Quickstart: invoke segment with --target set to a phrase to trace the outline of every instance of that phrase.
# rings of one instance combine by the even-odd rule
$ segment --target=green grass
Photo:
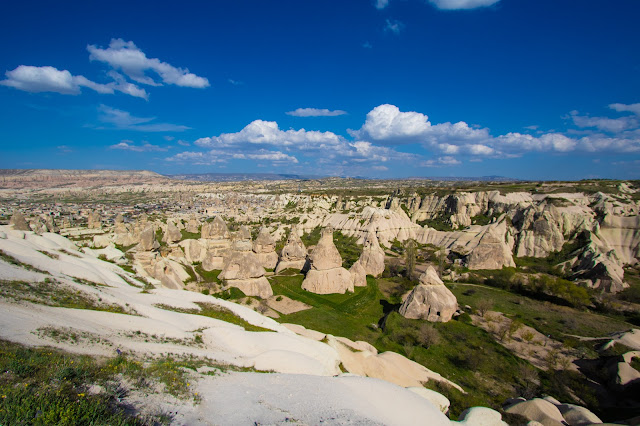
[[[474,307],[482,300],[490,300],[493,304],[492,310],[502,312],[511,317],[519,320],[546,335],[551,335],[553,339],[560,340],[570,345],[578,344],[577,340],[566,335],[570,334],[587,337],[601,337],[613,332],[627,330],[634,327],[629,323],[602,315],[545,302],[512,293],[499,289],[476,285],[450,284],[448,286],[457,298],[460,306],[469,305]]]
[[[20,261],[16,258],[1,250],[0,251],[0,260],[12,265],[28,270],[35,272],[38,272],[43,274],[50,275],[49,272],[41,270],[31,265],[24,263]]]
[[[212,304],[200,302],[195,302],[201,309],[186,309],[178,308],[166,305],[155,305],[162,309],[178,312],[200,315],[216,319],[241,326],[247,331],[260,332],[271,332],[272,330],[251,324],[231,311],[223,307]]]
[[[201,234],[200,232],[196,233],[192,233],[187,231],[184,229],[181,230],[182,238],[181,237],[182,240],[189,239],[199,239],[201,238]]]
[[[102,311],[126,314],[135,314],[132,310],[126,309],[120,305],[103,303],[100,299],[96,300],[81,291],[76,291],[55,281],[46,278],[43,282],[11,281],[0,280],[0,297],[17,301],[25,301],[49,306]]]
[[[116,425],[140,425],[158,422],[162,424],[170,420],[169,416],[158,416],[146,419],[127,414],[126,407],[120,403],[121,392],[115,384],[117,377],[117,370],[112,367],[113,361],[102,364],[90,357],[69,354],[48,348],[33,349],[0,340],[0,369],[3,373],[0,377],[0,424],[71,425],[103,424]],[[92,384],[100,384],[106,391],[94,395],[87,393],[88,387]]]
[[[201,264],[195,264],[194,267],[196,273],[202,277],[205,282],[210,283],[216,283],[220,284],[222,282],[218,278],[218,276],[221,272],[221,270],[204,271]]]
[[[312,309],[281,316],[278,320],[282,322],[296,323],[321,332],[349,338],[355,340],[375,341],[380,335],[378,331],[370,329],[371,324],[377,324],[384,315],[382,302],[383,298],[379,290],[375,279],[367,277],[367,287],[356,287],[355,293],[320,295],[302,290],[301,285],[304,278],[301,274],[293,276],[276,276],[269,278],[275,295],[283,295],[310,305]]]

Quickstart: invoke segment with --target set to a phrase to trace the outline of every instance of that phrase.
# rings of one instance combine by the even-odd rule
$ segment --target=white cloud
[[[0,81],[0,84],[21,90],[35,93],[42,92],[54,92],[71,95],[76,95],[81,93],[81,87],[87,87],[99,93],[107,94],[111,94],[115,91],[112,86],[96,83],[87,79],[83,76],[73,76],[68,70],[62,70],[49,66],[37,67],[24,65],[20,65],[14,70],[5,72],[7,79]]]
[[[245,84],[243,82],[231,79],[228,79],[228,82],[233,85],[237,86]]]
[[[276,122],[259,120],[255,120],[240,131],[236,133],[224,133],[218,136],[202,138],[195,141],[196,146],[216,148],[244,145],[267,145],[289,147],[293,147],[304,150],[312,150],[338,146],[344,143],[343,139],[337,135],[331,132],[307,131],[305,129],[295,130],[291,129],[286,131],[280,130]]]
[[[487,7],[492,5],[498,3],[499,0],[429,0],[433,5],[440,9],[447,10],[472,9],[483,7]]]
[[[133,96],[147,99],[148,95],[145,91],[134,84],[125,81],[121,75],[113,71],[108,74],[115,81],[106,84],[102,84],[94,82],[81,75],[73,76],[68,70],[59,70],[50,66],[37,67],[31,66],[21,65],[12,71],[6,71],[7,80],[0,81],[2,85],[13,87],[20,90],[31,92],[54,92],[71,95],[77,95],[81,93],[81,87],[86,87],[102,94],[112,94],[117,91]]]
[[[137,152],[161,152],[168,151],[168,148],[155,145],[149,143],[145,141],[140,145],[136,145],[130,140],[122,140],[120,143],[109,146],[109,149],[123,150]]]
[[[388,167],[379,165],[381,166],[373,166],[372,169],[379,171],[388,171],[389,169]]]
[[[374,3],[375,8],[379,9],[379,10],[383,9],[387,7],[389,3],[389,0],[375,0]]]
[[[387,104],[383,104],[375,108],[367,114],[365,123],[360,130],[356,132],[351,132],[353,136],[360,138],[389,141],[396,140],[410,139],[425,133],[431,125],[427,116],[416,112],[400,112],[399,108],[393,105]]]
[[[101,105],[98,109],[100,114],[99,117],[100,121],[111,124],[117,129],[121,129],[151,132],[174,132],[187,130],[190,127],[166,123],[149,123],[155,119],[155,117],[136,117],[125,111],[109,107],[105,105]]]
[[[190,146],[192,145],[188,142],[183,140],[178,140],[177,143],[182,146]]]
[[[312,108],[299,108],[293,111],[286,112],[287,115],[299,117],[330,117],[335,116],[346,115],[348,112],[341,110],[335,110]]]
[[[421,165],[423,167],[433,167],[454,166],[462,163],[460,161],[451,156],[444,156],[436,159],[432,159],[422,162]]]
[[[385,31],[389,31],[397,35],[398,34],[404,29],[404,24],[400,21],[391,19],[387,19],[386,22],[385,27]]]
[[[640,103],[631,104],[627,104],[616,103],[609,105],[609,108],[619,112],[631,112],[637,115],[640,115]]]
[[[59,151],[61,153],[70,153],[75,151],[70,147],[66,145],[60,145],[56,147]]]
[[[273,151],[262,149],[246,152],[237,152],[225,150],[214,149],[206,152],[182,152],[166,159],[165,161],[185,163],[190,163],[198,165],[209,165],[219,163],[225,163],[233,159],[245,160],[272,161],[281,164],[298,164],[298,158],[279,151]]]
[[[139,49],[132,41],[126,42],[121,39],[112,39],[108,48],[104,49],[93,45],[88,45],[87,49],[90,53],[90,60],[95,60],[107,63],[115,69],[120,69],[130,78],[138,83],[156,86],[161,85],[145,73],[148,71],[153,71],[160,77],[163,83],[185,87],[200,88],[204,88],[209,86],[209,82],[206,78],[190,73],[188,69],[178,68],[171,65],[156,58],[147,58],[146,54]]]
[[[606,117],[600,117],[580,116],[577,111],[570,112],[571,118],[575,125],[581,128],[589,128],[594,127],[602,131],[617,133],[630,129],[638,127],[638,121],[636,118],[627,116],[613,119]]]
[[[368,42],[363,43],[362,47],[368,49],[372,49],[373,47],[371,43],[367,41]]]

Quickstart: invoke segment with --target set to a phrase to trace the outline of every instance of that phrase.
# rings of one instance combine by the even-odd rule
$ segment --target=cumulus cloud
[[[439,9],[446,10],[473,9],[483,7],[487,7],[496,4],[500,0],[429,0],[429,2]]]
[[[189,127],[185,126],[167,123],[150,123],[155,120],[155,117],[138,117],[132,116],[129,112],[117,109],[105,105],[101,105],[98,109],[100,121],[111,124],[117,129],[133,130],[137,131],[156,132],[177,132],[189,129]]]
[[[87,87],[99,93],[107,94],[115,92],[112,86],[96,83],[87,79],[83,76],[74,76],[67,70],[59,70],[55,67],[47,66],[38,67],[34,66],[20,65],[15,70],[5,72],[7,79],[0,81],[0,84],[29,92],[54,92],[71,95],[76,95],[81,93],[81,87]]]
[[[640,103],[631,104],[627,104],[616,103],[609,105],[609,108],[619,112],[631,112],[637,115],[640,115]]]
[[[59,70],[55,67],[47,66],[38,67],[32,66],[21,65],[12,71],[6,71],[7,80],[0,81],[0,84],[21,90],[34,93],[43,92],[54,92],[69,95],[77,95],[81,93],[81,88],[85,87],[102,94],[112,94],[117,91],[136,97],[148,99],[148,95],[145,91],[134,84],[125,81],[122,76],[114,72],[109,74],[115,81],[105,84],[97,83],[92,81],[81,75],[75,76],[71,74],[68,70]]]
[[[436,159],[432,159],[422,162],[421,165],[423,167],[434,167],[453,166],[461,164],[462,162],[451,156],[444,156]]]
[[[312,108],[299,108],[293,111],[286,112],[287,115],[299,117],[330,117],[335,116],[346,115],[348,112],[341,110],[335,110]]]
[[[224,133],[218,136],[201,138],[195,141],[195,144],[202,147],[210,147],[214,148],[244,145],[268,145],[288,147],[294,147],[305,150],[313,150],[340,145],[344,142],[339,136],[331,132],[307,131],[305,129],[295,130],[291,129],[285,131],[281,130],[276,122],[259,120],[255,120],[240,131],[236,133]]]
[[[112,39],[108,48],[104,49],[95,45],[88,45],[87,48],[90,54],[90,60],[100,61],[108,64],[115,69],[119,69],[130,78],[139,83],[154,86],[162,85],[146,74],[147,71],[151,71],[158,75],[163,83],[185,87],[200,88],[204,88],[209,86],[209,82],[206,78],[195,75],[185,68],[178,68],[171,65],[156,58],[149,58],[131,41],[126,42],[122,39]]]
[[[149,143],[145,141],[140,145],[136,145],[130,140],[122,140],[120,143],[109,146],[109,149],[122,150],[130,151],[135,152],[161,152],[168,151],[168,148],[155,145]]]
[[[573,111],[570,113],[572,121],[575,125],[581,128],[587,128],[594,127],[602,131],[617,133],[630,129],[638,127],[638,120],[634,117],[624,117],[616,118],[581,116],[577,111]],[[622,107],[630,107],[625,105],[624,104],[618,111],[622,110]],[[613,104],[617,106],[621,104]]]
[[[404,29],[404,24],[400,21],[392,19],[387,19],[386,22],[384,29],[397,35],[398,34]]]

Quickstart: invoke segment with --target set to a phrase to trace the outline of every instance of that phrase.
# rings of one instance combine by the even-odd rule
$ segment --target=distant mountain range
[[[207,182],[257,181],[274,180],[310,180],[331,178],[329,176],[313,175],[283,174],[269,173],[203,173],[199,174],[184,174],[164,175],[172,179]],[[398,178],[382,179],[357,176],[353,177],[347,177],[352,179],[371,180],[423,180],[446,181],[480,181],[503,182],[518,181],[518,179],[509,178],[500,176],[466,177],[416,177]],[[346,178],[344,177],[333,177],[336,178]]]

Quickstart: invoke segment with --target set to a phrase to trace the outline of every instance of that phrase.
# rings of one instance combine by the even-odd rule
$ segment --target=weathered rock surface
[[[256,239],[253,243],[253,249],[265,269],[273,269],[276,267],[278,260],[278,256],[275,251],[276,241],[266,227],[262,227]]]
[[[501,269],[506,266],[509,267],[515,267],[515,263],[512,256],[511,252],[505,242],[491,232],[487,232],[480,240],[478,245],[472,250],[469,256],[467,265],[470,270],[486,269]]]
[[[375,232],[369,231],[366,236],[363,243],[363,250],[359,259],[360,263],[367,275],[371,275],[378,278],[384,271],[385,267],[384,258],[385,260],[385,254],[383,250],[380,246]]]
[[[367,274],[365,270],[362,266],[359,259],[352,266],[349,270],[353,280],[355,287],[366,287],[367,283],[366,276]]]
[[[256,296],[265,299],[273,295],[270,284],[264,276],[265,270],[256,254],[250,249],[251,245],[247,246],[238,241],[234,245],[234,249],[228,257],[224,261],[224,266],[217,278],[225,281],[227,286],[239,288],[248,296]]]
[[[298,233],[298,228],[294,225],[291,230],[286,243],[282,250],[279,261],[275,270],[275,273],[279,273],[284,270],[290,268],[300,270],[302,270],[307,262],[307,250]]]
[[[229,231],[227,226],[223,219],[219,216],[216,216],[212,222],[208,222],[202,225],[201,232],[201,238],[206,239],[220,240],[223,239],[229,239],[230,237]]]
[[[427,270],[420,276],[419,280],[420,284],[415,287],[400,307],[399,313],[407,318],[414,319],[424,319],[433,322],[447,322],[452,318],[457,309],[457,299],[438,277],[437,273],[433,267],[429,266]]]
[[[12,215],[9,224],[13,225],[13,229],[24,231],[31,231],[31,229],[25,218],[21,212],[17,211]]]
[[[171,244],[172,243],[182,240],[182,235],[180,231],[176,225],[173,221],[167,221],[166,231],[163,236],[163,241]]]
[[[564,424],[565,420],[560,411],[555,405],[550,402],[543,399],[536,398],[531,400],[516,403],[506,408],[505,411],[509,413],[518,414],[526,418],[531,421],[535,421],[546,426],[558,426]]]
[[[160,246],[156,239],[156,235],[153,226],[149,226],[143,230],[140,236],[140,241],[137,246],[138,250],[143,251],[151,251],[159,248]]]
[[[354,285],[351,274],[346,269],[342,267],[342,259],[333,241],[333,230],[330,228],[325,228],[319,241],[310,256],[310,268],[302,284],[302,289],[319,294],[326,294],[352,292],[354,291]]]

